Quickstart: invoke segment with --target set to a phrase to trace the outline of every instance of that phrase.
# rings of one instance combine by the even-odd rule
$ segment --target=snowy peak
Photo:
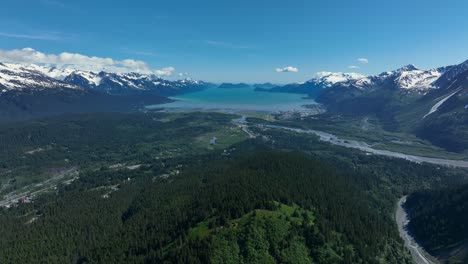
[[[413,64],[409,64],[407,65],[406,65],[396,70],[398,72],[413,71],[420,70]]]
[[[127,73],[95,72],[64,68],[58,68],[45,65],[25,65],[9,63],[0,63],[0,91],[4,92],[8,90],[35,89],[58,88],[89,89],[94,89],[113,94],[125,94],[139,92],[146,92],[169,95],[200,89],[208,85],[207,83],[186,79],[175,81],[164,80],[155,75],[142,74],[133,72]]]
[[[352,73],[330,72],[319,72],[315,74],[314,78],[308,81],[308,83],[313,83],[317,85],[321,85],[325,87],[330,87],[338,83],[345,83],[354,80],[358,80],[366,77],[362,75],[357,73]]]
[[[60,74],[58,70],[35,65],[25,65],[5,63],[0,63],[0,84],[3,88],[2,92],[9,90],[34,89],[62,88],[73,89],[78,89],[79,87],[75,85],[64,82],[59,79]],[[55,75],[57,78],[49,77],[45,72]]]
[[[413,66],[415,65],[410,65],[411,67],[406,66],[396,71],[395,76],[396,77],[394,81],[398,88],[405,89],[427,89],[434,88],[433,83],[442,75],[441,71],[437,69],[425,70],[420,70]]]
[[[377,85],[382,85],[386,86],[390,85],[395,88],[399,89],[414,90],[425,90],[435,88],[434,82],[445,72],[445,68],[432,69],[428,70],[422,70],[412,64],[409,64],[398,69],[390,72],[385,72],[373,77]]]
[[[117,73],[101,72],[97,74],[92,72],[76,71],[69,76],[64,80],[70,83],[93,89],[103,90],[109,93],[136,90],[144,91],[147,90],[155,90],[159,88],[182,88],[185,86],[189,86],[204,85],[205,83],[187,78],[182,80],[172,81],[166,80],[154,75],[142,74],[133,72],[127,73]]]
[[[70,75],[74,70],[72,69],[61,69],[54,67],[50,67],[41,65],[29,64],[31,65],[23,66],[23,67],[27,69],[36,71],[46,75],[49,77],[59,80],[64,80],[66,76]]]
[[[101,81],[102,78],[97,74],[92,72],[74,71],[73,72],[64,78],[64,81],[68,83],[72,83],[79,86],[86,88],[91,88],[99,85]]]
[[[335,87],[352,87],[362,90],[370,88],[390,87],[396,89],[403,89],[420,91],[435,88],[434,82],[438,80],[447,70],[447,67],[428,70],[422,70],[412,64],[410,64],[393,71],[385,72],[375,76],[370,76],[366,77],[357,73],[347,73],[319,72],[307,83],[313,83],[317,85],[320,85],[325,88]]]

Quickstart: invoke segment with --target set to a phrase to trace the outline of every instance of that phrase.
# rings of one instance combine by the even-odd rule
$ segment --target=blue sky
[[[0,50],[7,51],[29,47],[42,53],[51,55],[65,52],[118,60],[131,59],[145,62],[150,69],[176,68],[171,78],[175,78],[180,73],[186,73],[193,78],[217,82],[227,81],[236,82],[269,82],[283,83],[306,81],[317,71],[357,72],[363,74],[375,74],[411,63],[423,68],[428,68],[458,63],[468,59],[468,1],[415,0],[411,1],[347,0],[316,0],[260,1],[250,0],[224,1],[220,0],[180,1],[129,1],[3,0],[0,19]],[[298,72],[277,72],[276,68],[296,67]],[[359,62],[358,58],[366,58],[369,63]],[[348,67],[356,66],[355,70]]]

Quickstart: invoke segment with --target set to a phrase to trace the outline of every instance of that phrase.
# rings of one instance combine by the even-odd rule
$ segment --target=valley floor
[[[249,126],[255,126],[263,130],[266,129],[277,129],[284,130],[296,133],[313,135],[318,136],[320,141],[326,142],[335,145],[358,150],[365,152],[368,155],[378,155],[402,159],[417,163],[428,163],[437,165],[453,167],[468,168],[468,161],[459,159],[441,158],[413,155],[406,153],[377,148],[371,145],[366,142],[352,139],[344,139],[339,137],[334,134],[322,131],[311,129],[304,129],[282,125],[277,125],[274,123],[259,124],[246,122],[246,116],[243,114],[241,118],[233,119],[233,122],[238,125],[248,134],[251,139],[257,136],[248,129]],[[439,156],[443,156],[442,152]],[[381,145],[386,143],[380,143]]]

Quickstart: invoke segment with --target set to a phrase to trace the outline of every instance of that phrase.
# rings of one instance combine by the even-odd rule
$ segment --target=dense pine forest
[[[468,233],[468,185],[464,185],[456,187],[422,191],[414,193],[408,198],[406,205],[410,214],[411,221],[409,227],[414,234],[432,254],[436,255],[445,262],[450,263],[468,263],[468,255],[466,252],[468,245],[467,241]]]
[[[381,218],[366,199],[366,195],[349,179],[316,161],[296,153],[272,152],[260,152],[230,161],[221,161],[212,165],[192,168],[178,176],[169,178],[157,177],[157,170],[117,171],[105,171],[89,172],[53,196],[43,197],[36,203],[15,208],[1,217],[2,235],[1,254],[6,262],[23,263],[38,259],[61,263],[65,261],[73,263],[80,262],[133,263],[146,262],[205,263],[209,260],[216,262],[221,259],[229,263],[249,263],[313,261],[321,263],[399,263],[408,262],[390,218]],[[104,200],[103,195],[110,190],[102,187],[117,184],[119,189]],[[207,158],[200,163],[206,164],[212,159]],[[32,216],[38,219],[30,222]]]
[[[69,89],[50,89],[41,91],[29,90],[24,90],[18,93],[18,91],[2,92],[0,98],[0,121],[12,121],[57,115],[62,114],[104,112],[134,112],[139,109],[143,109],[146,105],[170,102],[171,100],[162,96],[149,94],[141,95],[129,95],[123,96],[115,95],[111,95],[94,91],[88,91]],[[0,89],[3,89],[1,85]]]
[[[261,138],[249,139],[231,120],[237,116],[212,113],[149,113],[145,114],[117,114],[73,115],[4,125],[0,130],[0,142],[5,147],[1,150],[0,177],[4,197],[28,188],[41,193],[32,197],[33,202],[23,201],[0,210],[0,263],[286,263],[411,263],[411,259],[400,238],[393,217],[395,202],[401,196],[418,190],[466,183],[466,171],[412,163],[402,160],[373,156],[319,142],[316,137],[275,130],[255,131],[262,134]],[[64,176],[56,171],[75,169],[78,175]],[[210,144],[212,137],[217,137],[217,144]]]

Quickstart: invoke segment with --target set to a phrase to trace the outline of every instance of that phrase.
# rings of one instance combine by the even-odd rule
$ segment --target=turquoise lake
[[[249,111],[275,112],[280,111],[293,111],[306,110],[303,105],[316,103],[311,99],[304,99],[305,95],[298,94],[280,93],[257,92],[250,88],[225,89],[221,88],[210,88],[202,91],[171,97],[176,102],[151,106],[148,108],[158,108],[162,107],[166,109],[206,110]]]

